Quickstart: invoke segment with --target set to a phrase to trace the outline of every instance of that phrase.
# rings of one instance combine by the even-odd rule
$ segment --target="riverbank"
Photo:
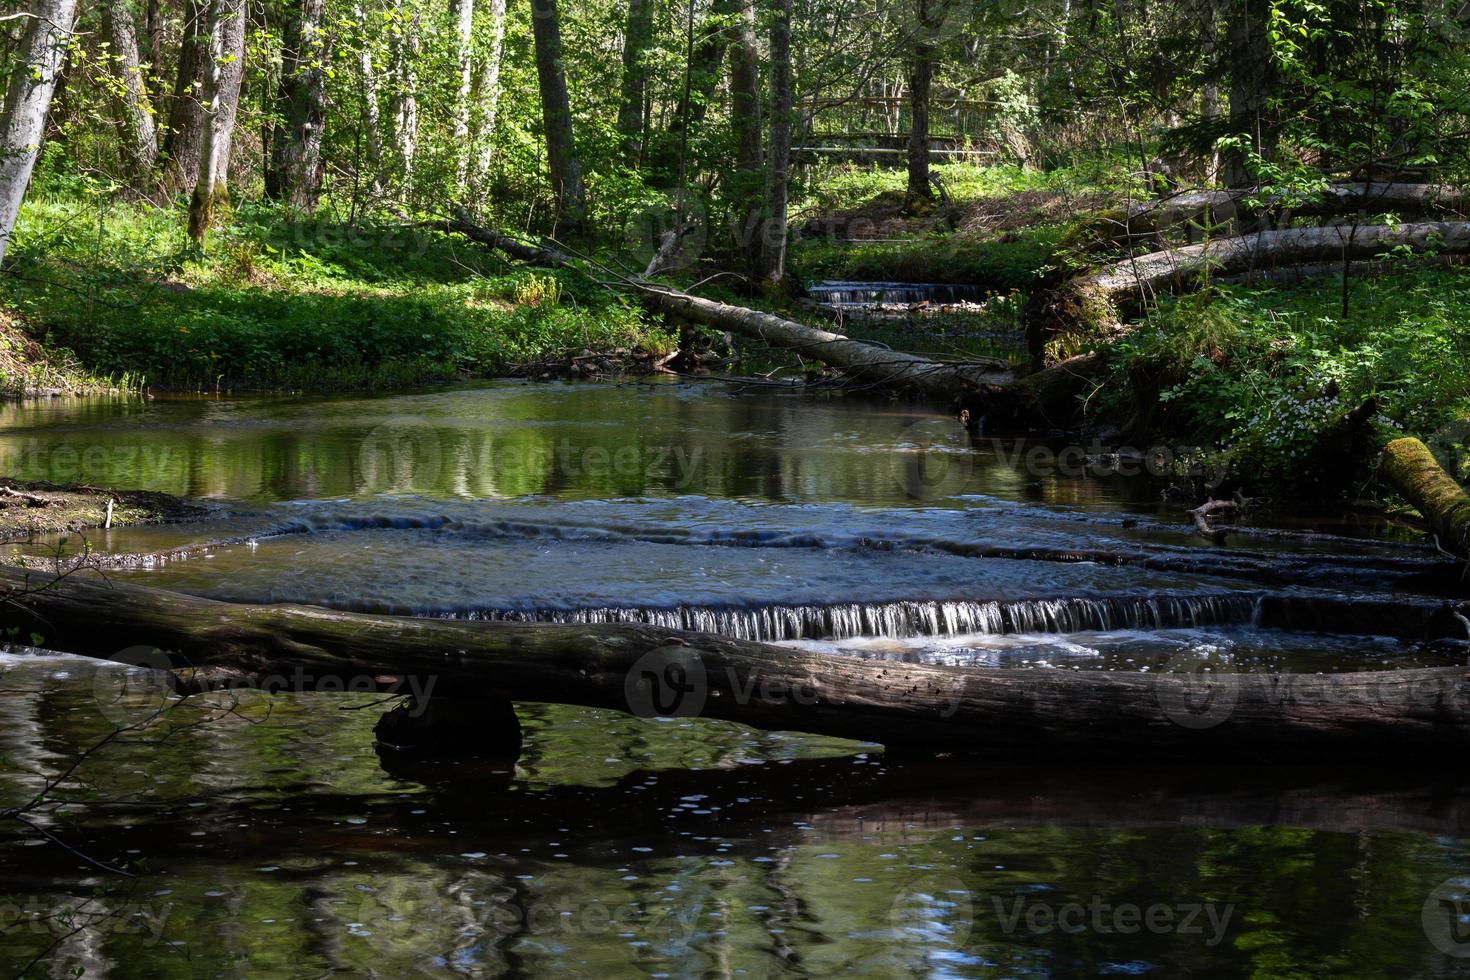
[[[174,523],[204,518],[210,511],[206,508],[166,493],[133,490],[119,491],[86,485],[0,479],[0,543],[20,541],[39,535],[138,525]]]
[[[588,374],[587,366],[613,371],[656,363],[675,349],[676,335],[633,303],[575,275],[517,268],[484,250],[433,231],[389,224],[318,219],[289,221],[279,209],[243,205],[200,251],[187,242],[183,210],[135,203],[39,198],[26,201],[0,289],[0,306],[26,337],[31,357],[0,374],[23,378],[48,361],[78,364],[106,385],[196,391],[392,389],[428,382],[553,373]],[[8,384],[18,393],[48,385]]]
[[[1190,447],[1201,463],[1247,493],[1271,495],[1287,506],[1384,495],[1373,483],[1376,452],[1353,452],[1406,435],[1426,441],[1449,471],[1464,479],[1470,420],[1470,272],[1463,266],[1437,265],[1404,255],[1381,263],[1371,278],[1324,269],[1298,281],[1208,282],[1188,296],[1153,298],[1120,329],[1099,336],[1067,336],[1057,355],[1096,354],[1061,405],[1049,404],[1044,418],[1025,419],[1045,431],[1115,445]],[[1143,193],[1118,174],[1066,171],[1040,175],[958,165],[941,169],[954,198],[941,215],[907,215],[899,207],[901,173],[837,168],[812,192],[806,239],[793,244],[792,267],[822,278],[964,283],[997,290],[974,321],[992,334],[1019,336],[1026,330],[1027,301],[1041,287],[1108,260],[1087,245],[1091,215]],[[921,310],[887,323],[853,323],[846,331],[902,349],[957,353],[963,349],[946,317]]]

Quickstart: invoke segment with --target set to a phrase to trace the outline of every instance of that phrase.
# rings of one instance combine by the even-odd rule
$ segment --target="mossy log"
[[[1086,222],[1092,236],[1102,241],[1121,243],[1155,234],[1173,225],[1211,220],[1216,223],[1273,214],[1306,217],[1343,215],[1361,211],[1375,214],[1391,212],[1406,218],[1446,213],[1463,213],[1470,200],[1465,191],[1455,186],[1393,182],[1358,182],[1333,185],[1302,199],[1264,193],[1258,188],[1188,190],[1155,200],[1129,203],[1100,213]]]
[[[1074,278],[1055,289],[1037,291],[1025,311],[1031,356],[1038,366],[1068,356],[1083,344],[1109,339],[1126,329],[1122,323],[1143,303],[1161,294],[1190,292],[1211,280],[1300,265],[1372,260],[1394,249],[1440,257],[1470,254],[1470,222],[1424,222],[1400,225],[1334,226],[1264,231],[1134,256]]]
[[[1441,548],[1463,558],[1470,557],[1470,498],[1462,487],[1441,467],[1425,444],[1416,438],[1402,438],[1389,442],[1383,449],[1379,471],[1389,485],[1419,511]]]
[[[560,703],[635,713],[723,719],[762,729],[798,731],[878,743],[913,752],[981,754],[1015,762],[1063,758],[1072,760],[1171,759],[1213,764],[1224,758],[1268,762],[1386,758],[1398,765],[1441,765],[1446,753],[1470,749],[1470,680],[1462,667],[1328,674],[1219,674],[963,668],[837,656],[650,626],[455,621],[357,614],[299,605],[242,605],[94,579],[81,572],[56,581],[4,567],[0,584],[13,590],[0,605],[0,627],[41,635],[37,645],[87,656],[135,663],[139,647],[156,650],[157,665],[192,683],[280,684],[291,690],[402,690],[407,677],[432,696]]]

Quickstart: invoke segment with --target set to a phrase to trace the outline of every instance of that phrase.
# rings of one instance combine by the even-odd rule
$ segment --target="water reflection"
[[[956,425],[936,420],[920,406],[888,405],[677,384],[628,386],[499,384],[397,397],[163,398],[151,401],[11,405],[0,407],[0,470],[24,479],[82,482],[236,500],[282,500],[402,492],[480,498],[551,494],[574,498],[698,493],[714,496],[910,504],[966,491],[1056,503],[1111,503],[1154,495],[1137,481],[1095,481],[1027,475],[1023,454],[982,443],[978,453]]]
[[[1470,785],[1452,773],[1149,770],[1146,765],[1046,773],[962,764],[900,763],[853,743],[759,734],[709,722],[654,723],[559,706],[526,706],[528,749],[512,780],[449,763],[407,782],[380,773],[365,736],[372,712],[337,712],[318,695],[258,701],[248,694],[239,715],[214,715],[187,737],[121,743],[85,775],[97,798],[129,801],[58,818],[69,839],[105,861],[147,860],[137,883],[111,880],[51,847],[27,847],[9,830],[0,841],[10,919],[0,938],[0,966],[15,968],[54,936],[33,915],[69,902],[111,913],[62,941],[55,968],[121,976],[355,973],[386,976],[753,974],[1007,976],[1027,975],[1390,976],[1464,976],[1463,962],[1438,952],[1421,923],[1426,896],[1465,867]],[[88,697],[94,666],[76,660],[11,660],[4,679],[13,713],[1,737],[6,756],[34,741],[65,759],[107,727]],[[12,802],[25,780],[13,769],[0,790]]]
[[[472,759],[384,771],[372,746],[373,698],[244,695],[193,698],[160,729],[117,740],[65,782],[40,819],[84,854],[140,872],[121,880],[10,822],[0,822],[0,974],[17,972],[46,951],[45,975],[690,976],[961,976],[1470,977],[1460,904],[1470,863],[1470,787],[1450,760],[1389,771],[1323,771],[1151,770],[1147,745],[1110,768],[1042,770],[896,760],[870,745],[692,720],[654,722],[568,706],[518,705],[528,741],[515,769]],[[1406,592],[1428,562],[1415,550],[1329,538],[1256,540],[1205,555],[1148,481],[1037,476],[1002,448],[956,444],[916,409],[672,385],[630,387],[505,384],[404,396],[40,404],[0,408],[0,473],[214,496],[234,513],[219,525],[115,531],[96,540],[110,551],[187,550],[116,574],[192,591],[395,604],[450,613],[488,606],[536,610],[708,603],[733,632],[759,604],[866,602],[858,619],[782,620],[782,637],[855,655],[987,663],[1094,663],[1135,670],[1207,645],[1258,666],[1392,666],[1427,654],[1408,642],[1341,635],[1371,613],[1324,633],[1253,626],[1260,583],[1348,619],[1325,592]],[[0,809],[21,803],[112,729],[116,668],[68,658],[0,657]],[[1003,597],[1045,614],[1020,634],[976,634],[960,612]],[[901,607],[954,628],[889,629],[878,614],[922,595],[971,605]],[[1117,618],[1125,609],[1176,609],[1173,618]],[[1304,576],[1331,559],[1330,582]],[[1230,616],[1199,617],[1212,601]]]

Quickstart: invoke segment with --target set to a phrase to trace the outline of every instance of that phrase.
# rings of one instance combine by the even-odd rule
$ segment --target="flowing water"
[[[79,853],[0,827],[0,975],[49,949],[44,975],[565,975],[1174,976],[1470,977],[1470,908],[1455,904],[1469,880],[1466,793],[1453,760],[1419,760],[1395,773],[1151,767],[1146,745],[1111,769],[1024,771],[1003,764],[895,762],[871,745],[694,720],[651,721],[563,705],[519,705],[528,743],[518,762],[381,763],[372,745],[373,697],[241,694],[193,698],[155,727],[106,745],[54,794],[79,803],[43,818]],[[190,525],[89,532],[22,544],[32,557],[89,544],[111,578],[239,601],[290,601],[421,616],[555,622],[650,622],[859,657],[1040,670],[1164,670],[1202,658],[1247,670],[1344,671],[1465,662],[1464,625],[1442,613],[1445,569],[1432,551],[1372,525],[1258,528],[1217,549],[1204,545],[1148,474],[1125,475],[1096,449],[972,442],[949,423],[903,406],[717,385],[493,385],[393,396],[62,402],[0,409],[0,471],[18,477],[164,490],[214,500],[215,519]],[[20,650],[0,660],[0,807],[23,799],[131,715],[127,668]],[[141,865],[137,878],[112,876],[85,860]]]

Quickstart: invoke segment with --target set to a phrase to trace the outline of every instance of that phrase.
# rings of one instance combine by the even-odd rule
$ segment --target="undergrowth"
[[[28,200],[15,236],[7,275],[0,279],[0,301],[52,349],[68,349],[90,372],[146,379],[146,384],[192,390],[392,387],[428,381],[513,373],[584,349],[659,354],[671,349],[673,337],[634,305],[570,273],[518,270],[477,246],[425,230],[320,219],[289,221],[276,208],[244,207],[198,251],[186,240],[183,215],[175,209],[63,199]]]

